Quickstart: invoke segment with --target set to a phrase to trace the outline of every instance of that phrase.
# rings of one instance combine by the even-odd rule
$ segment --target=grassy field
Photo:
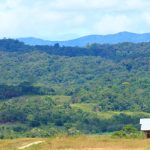
[[[139,116],[137,115],[141,116],[150,117],[150,113],[142,112],[138,112],[124,111],[118,112],[120,111],[108,111],[104,112],[100,111],[95,111],[94,112],[93,107],[97,105],[94,103],[74,103],[76,104],[71,104],[71,107],[75,109],[79,109],[85,112],[92,113],[92,114],[96,114],[100,117],[103,118],[108,119],[115,115],[119,115],[120,113],[124,113],[124,114],[132,116],[136,115]],[[69,99],[67,96],[66,99]]]
[[[62,136],[58,136],[60,137],[50,138],[36,138],[28,139],[30,138],[22,139],[2,140],[0,140],[0,150],[15,150],[19,149],[32,150],[76,150],[150,150],[150,140],[146,139],[112,139],[111,137],[107,136],[78,136],[74,137]]]

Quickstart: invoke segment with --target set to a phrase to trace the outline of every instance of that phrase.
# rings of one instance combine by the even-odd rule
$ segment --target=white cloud
[[[49,8],[57,10],[66,10],[72,11],[77,10],[84,11],[89,10],[87,11],[99,9],[109,11],[107,10],[114,11],[119,11],[117,10],[124,11],[133,10],[140,11],[144,9],[149,9],[150,7],[150,1],[148,0],[42,0],[44,1],[40,1],[39,5],[41,5],[46,4],[47,8]]]
[[[145,12],[147,13],[143,13],[143,19],[146,23],[147,24],[150,26],[150,12]]]
[[[80,36],[88,34],[105,34],[118,32],[122,31],[143,32],[150,32],[150,1],[148,0],[35,0],[0,0],[0,17],[1,21],[0,26],[0,37],[15,37],[34,36],[54,40],[58,39],[75,38],[75,36]]]
[[[55,1],[50,1],[47,6],[48,6],[55,9],[66,10],[84,10],[88,9],[86,10],[95,9],[106,8],[110,8],[114,6],[116,5],[114,4],[118,4],[119,0],[106,0],[108,1],[104,0],[53,0]]]
[[[126,6],[125,4],[127,11],[128,9],[137,10],[144,11],[149,10],[150,6],[150,1],[148,0],[128,0],[124,2],[126,2]]]
[[[130,21],[127,16],[121,15],[123,16],[119,15],[115,16],[105,15],[107,16],[103,16],[98,23],[95,24],[94,27],[95,32],[103,34],[107,34],[114,33],[121,31],[127,31],[130,27],[130,23],[131,25]]]

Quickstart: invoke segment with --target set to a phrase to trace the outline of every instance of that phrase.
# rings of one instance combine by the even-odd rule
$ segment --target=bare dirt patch
[[[45,142],[43,141],[37,141],[30,143],[26,145],[25,145],[17,148],[21,150],[22,149],[28,148],[29,147],[33,145],[39,144]]]

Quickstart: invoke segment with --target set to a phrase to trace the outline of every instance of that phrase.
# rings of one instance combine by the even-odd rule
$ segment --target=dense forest
[[[0,40],[0,138],[11,138],[20,136],[39,137],[51,136],[62,133],[72,134],[85,133],[97,133],[112,132],[120,129],[126,124],[132,124],[139,129],[139,119],[142,117],[150,117],[150,43],[121,43],[112,45],[108,44],[98,45],[100,44],[92,44],[85,47],[60,47],[58,43],[53,46],[30,46],[16,40],[8,39]]]

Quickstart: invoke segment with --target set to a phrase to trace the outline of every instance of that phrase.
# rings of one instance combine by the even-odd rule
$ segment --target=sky
[[[63,40],[72,39],[83,36],[93,34],[98,34],[102,35],[111,34],[119,32],[126,31],[138,33],[150,33],[150,0],[0,0],[0,38],[6,37],[7,38],[32,37],[34,37],[51,40]]]

